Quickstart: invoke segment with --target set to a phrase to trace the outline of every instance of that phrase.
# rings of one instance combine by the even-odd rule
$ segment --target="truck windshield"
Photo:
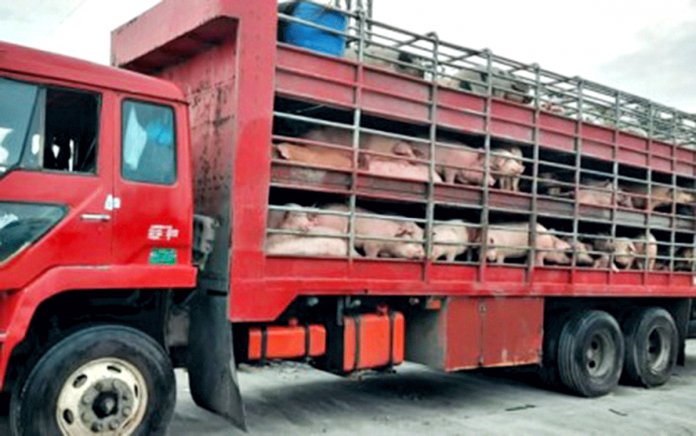
[[[0,78],[0,126],[0,175],[18,164],[22,156],[23,147],[27,140],[31,136],[29,130],[32,124],[32,116],[39,94],[39,87],[21,82]]]

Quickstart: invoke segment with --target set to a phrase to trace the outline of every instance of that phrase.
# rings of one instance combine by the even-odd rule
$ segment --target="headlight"
[[[65,216],[67,208],[63,206],[35,204],[0,202],[0,263],[4,263],[12,257],[18,254],[41,237]]]

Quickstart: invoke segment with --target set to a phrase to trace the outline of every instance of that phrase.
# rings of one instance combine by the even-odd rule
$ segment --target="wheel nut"
[[[88,423],[89,419],[88,414],[83,412],[80,417],[83,423]]]
[[[101,382],[97,382],[95,386],[95,389],[98,391],[102,391],[103,389],[103,384]]]
[[[109,425],[110,430],[116,430],[119,426],[119,422],[116,420],[114,420],[110,422]]]
[[[98,422],[96,422],[92,424],[91,428],[92,432],[97,433],[95,432],[100,432],[103,428],[102,424]]]
[[[125,417],[129,416],[131,412],[131,408],[126,406],[127,407],[124,407],[122,411],[122,415]]]

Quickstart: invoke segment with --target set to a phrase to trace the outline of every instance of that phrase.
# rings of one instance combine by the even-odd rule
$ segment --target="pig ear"
[[[396,234],[395,236],[397,237],[408,236],[414,236],[414,229],[404,223],[401,224],[400,224]]]
[[[405,156],[411,156],[413,155],[413,151],[410,145],[403,141],[400,141],[394,145],[392,149],[392,153],[396,155]]]
[[[634,243],[632,242],[630,242],[627,248],[630,253],[634,253],[638,251]]]
[[[291,156],[289,148],[289,144],[285,143],[280,143],[282,144],[277,144],[276,147],[275,147],[279,154],[282,158],[287,160],[291,160]]]

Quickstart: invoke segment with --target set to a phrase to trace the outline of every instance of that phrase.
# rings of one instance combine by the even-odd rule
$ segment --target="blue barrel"
[[[288,22],[284,27],[284,35],[281,35],[281,40],[291,44],[324,53],[338,56],[342,56],[345,48],[345,37],[342,35],[335,34],[300,23]],[[326,27],[340,31],[345,31],[347,24],[347,20],[346,16],[339,12],[327,9],[320,5],[308,2],[300,1],[295,4],[289,14],[295,17]]]

